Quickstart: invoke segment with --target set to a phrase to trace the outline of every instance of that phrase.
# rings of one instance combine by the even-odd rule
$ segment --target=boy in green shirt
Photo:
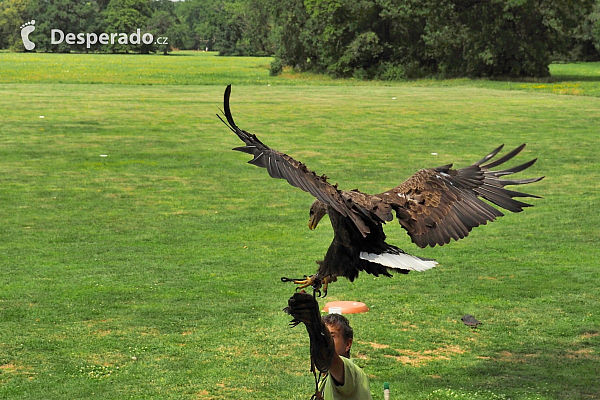
[[[294,317],[292,325],[304,323],[309,334],[311,345],[311,362],[317,370],[327,374],[319,386],[318,391],[324,400],[372,400],[368,380],[364,372],[349,359],[350,351],[353,341],[353,331],[346,317],[338,314],[330,314],[322,318],[315,297],[304,293],[295,293],[288,302],[289,307],[284,310]]]

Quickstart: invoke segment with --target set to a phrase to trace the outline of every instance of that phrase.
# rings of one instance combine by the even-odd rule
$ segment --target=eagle
[[[539,196],[506,189],[505,186],[529,184],[539,181],[545,177],[522,179],[499,179],[505,176],[523,171],[535,163],[537,158],[512,168],[492,170],[513,158],[523,150],[525,143],[495,160],[491,161],[502,149],[503,144],[472,165],[454,170],[450,164],[434,168],[422,169],[397,186],[378,194],[369,194],[356,190],[342,190],[328,182],[328,176],[318,175],[301,162],[264,144],[257,136],[239,128],[233,120],[229,103],[232,87],[228,85],[224,94],[224,118],[217,114],[218,118],[244,142],[244,146],[232,149],[254,156],[248,163],[268,170],[270,177],[285,180],[291,185],[311,194],[315,199],[311,206],[308,225],[311,230],[315,229],[322,218],[328,214],[335,235],[322,261],[317,261],[318,268],[315,274],[298,279],[280,278],[285,282],[294,282],[300,289],[311,287],[316,295],[327,294],[328,284],[336,281],[338,277],[345,277],[351,281],[357,278],[361,271],[377,276],[392,276],[390,272],[406,274],[412,271],[423,271],[433,268],[438,264],[435,260],[411,255],[396,246],[387,243],[383,225],[393,220],[394,215],[416,245],[422,248],[440,246],[466,237],[473,228],[493,221],[504,214],[489,203],[515,213],[533,205],[514,198],[540,198]]]

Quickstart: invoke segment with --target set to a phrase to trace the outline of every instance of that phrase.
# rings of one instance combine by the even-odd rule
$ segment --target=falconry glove
[[[312,295],[302,292],[297,292],[288,301],[288,306],[283,310],[294,318],[289,325],[295,327],[301,323],[305,324],[310,340],[311,369],[315,368],[322,373],[326,373],[329,369],[331,365],[335,350],[334,343],[329,331],[322,319],[317,301]]]

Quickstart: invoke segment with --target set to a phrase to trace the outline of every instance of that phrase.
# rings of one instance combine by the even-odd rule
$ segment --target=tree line
[[[218,51],[221,55],[274,56],[270,72],[277,74],[287,67],[344,77],[397,80],[429,76],[444,77],[543,77],[549,74],[548,65],[553,61],[600,60],[600,0],[190,0],[175,2],[167,0],[0,0],[0,47],[23,51],[18,27],[32,18],[39,22],[30,37],[36,44],[36,51],[53,51],[160,52],[166,53],[173,48]],[[137,28],[168,39],[168,44],[127,43],[87,46],[66,44],[52,45],[47,34],[51,29],[60,29],[66,32],[134,32]]]
[[[187,39],[186,28],[176,12],[176,3],[168,0],[0,0],[0,48],[20,51],[24,51],[19,28],[25,22],[34,21],[35,30],[29,34],[29,39],[35,43],[35,51],[44,52],[104,52],[119,53],[130,52],[139,53],[162,52],[166,54],[174,48],[185,48]],[[63,40],[58,44],[51,44],[51,30],[61,31],[65,36],[69,33],[76,35],[80,34],[93,33],[97,36],[103,33],[124,33],[128,35],[136,33],[138,29],[155,37],[165,37],[169,39],[146,43],[136,39],[134,43],[115,40],[105,45],[97,40],[91,47],[82,41]]]

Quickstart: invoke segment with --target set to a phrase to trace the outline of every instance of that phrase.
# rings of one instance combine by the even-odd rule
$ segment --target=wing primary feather
[[[496,190],[502,190],[503,194],[512,198],[513,197],[521,197],[538,198],[542,198],[542,197],[535,195],[527,193],[515,191],[514,190],[506,189],[505,188],[499,189],[495,186],[491,186]],[[490,187],[487,185],[483,185],[483,187]]]
[[[525,163],[508,169],[503,170],[495,171],[492,172],[493,176],[498,177],[499,177],[516,173],[524,170],[528,168],[532,165],[537,161],[537,158]]]
[[[546,177],[543,176],[541,177],[525,179],[497,179],[493,178],[489,179],[486,179],[486,183],[490,183],[491,185],[490,181],[502,186],[516,185],[520,185],[534,183],[540,181]]]
[[[500,152],[504,146],[504,144],[501,145],[488,154],[483,158],[475,163],[473,164],[479,166],[492,158]]]
[[[496,193],[490,192],[484,192],[480,195],[487,200],[503,208],[512,212],[521,212],[524,207],[530,207],[533,205],[516,200],[509,197],[504,197]]]
[[[225,91],[224,96],[224,108],[223,112],[227,121],[226,123],[221,116],[217,115],[222,122],[239,137],[242,141],[248,145],[258,145],[262,148],[259,150],[265,150],[270,149],[262,143],[256,136],[249,133],[239,128],[236,124],[231,113],[230,104],[231,85],[228,85]]]
[[[504,196],[496,191],[492,191],[487,189],[483,187],[481,187],[476,190],[480,196],[493,203],[500,207],[513,212],[518,212],[523,210],[519,206],[526,203],[521,203],[508,197],[509,196]]]
[[[258,153],[260,154],[255,155],[255,158],[249,161],[248,162],[248,163],[259,167],[266,168],[267,166],[265,162],[264,163],[264,158],[265,156],[263,152]]]
[[[502,164],[507,161],[511,159],[515,156],[521,152],[526,145],[524,142],[523,144],[519,146],[502,157],[501,158],[490,163],[485,165],[482,165],[482,168],[487,169],[489,169]]]
[[[242,146],[234,148],[231,150],[238,151],[253,155],[256,151],[256,146],[248,145],[246,146]]]
[[[233,132],[237,134],[236,130],[232,127],[226,122],[225,122],[219,114],[216,114],[217,116],[221,121],[222,122]],[[220,111],[223,113],[223,112],[221,109]]]
[[[230,108],[229,102],[231,93],[231,85],[227,85],[224,95],[224,110],[225,116],[227,120],[231,127],[237,131],[241,131],[237,126],[235,123],[231,113]]]
[[[482,215],[487,221],[492,221],[499,217],[503,216],[502,212],[473,196],[473,197],[468,200],[468,206],[472,209],[478,214]]]

